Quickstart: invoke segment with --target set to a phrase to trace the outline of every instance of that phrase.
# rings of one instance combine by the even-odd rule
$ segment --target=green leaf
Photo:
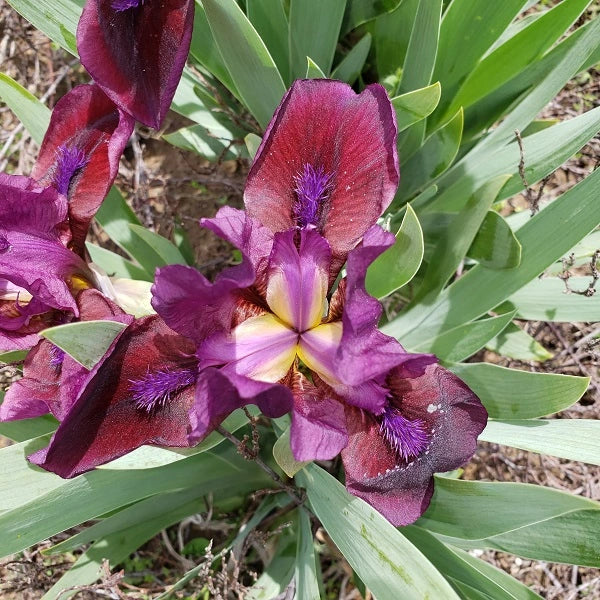
[[[443,543],[432,534],[416,526],[403,527],[401,531],[433,564],[446,578],[452,584],[463,584],[482,593],[486,599],[501,600],[533,600],[542,598],[527,588],[527,587],[503,571],[494,567],[485,561],[478,559],[459,549],[449,547]]]
[[[593,20],[579,27],[540,59],[527,66],[521,73],[502,86],[467,109],[465,117],[466,138],[470,139],[480,132],[490,127],[497,122],[520,100],[544,79],[549,75],[566,55],[570,52],[576,43],[589,29],[593,24]],[[600,47],[586,59],[582,61],[578,71],[586,71],[600,60]]]
[[[532,22],[528,26],[485,57],[470,73],[453,100],[447,112],[452,115],[462,105],[464,109],[496,89],[543,55],[573,23],[591,0],[566,0],[558,4],[552,9],[547,11],[539,18]]]
[[[441,105],[446,105],[456,92],[459,86],[472,69],[520,11],[525,3],[524,0],[505,0],[498,4],[483,0],[463,0],[459,2],[452,2],[445,11],[441,26],[438,50],[433,79],[440,80],[444,94]]]
[[[498,336],[486,344],[487,349],[495,352],[499,355],[523,361],[534,361],[543,362],[553,357],[553,354],[546,349],[532,337],[512,322]]]
[[[44,33],[63,48],[74,55],[77,55],[75,33],[85,0],[9,0],[9,4],[37,29]]]
[[[441,88],[439,82],[423,88],[415,90],[391,99],[392,104],[395,110],[397,121],[397,128],[399,133],[426,117],[434,111],[439,101],[441,93]]]
[[[224,160],[231,160],[240,156],[240,146],[235,145],[233,138],[230,133],[228,134],[223,133],[219,136],[215,136],[214,132],[208,130],[202,125],[194,125],[189,127],[185,127],[171,133],[162,135],[162,138],[171,144],[182,149],[193,152],[211,161]]]
[[[50,415],[44,415],[39,417],[14,421],[10,421],[0,422],[0,435],[6,437],[14,442],[23,442],[46,434],[54,431],[58,424],[55,418]],[[3,399],[5,393],[0,391],[0,397]]]
[[[434,179],[446,171],[454,161],[460,146],[463,124],[463,113],[460,109],[453,119],[432,134],[423,144],[420,148],[403,166],[403,183],[400,187],[395,201],[408,199],[416,192],[425,187]],[[404,148],[401,141],[400,150]]]
[[[151,519],[168,513],[170,509],[175,509],[193,500],[196,508],[193,512],[200,512],[205,509],[205,491],[200,487],[194,487],[187,489],[164,493],[149,497],[117,511],[89,526],[74,535],[44,551],[48,554],[55,554],[73,551],[85,544],[101,540],[107,536],[126,529],[130,526],[140,523],[146,519]]]
[[[43,597],[42,600],[66,599],[75,594],[75,590],[69,590],[74,586],[88,585],[100,578],[102,562],[107,559],[111,569],[115,567],[143,544],[162,530],[190,515],[204,510],[205,504],[202,498],[205,491],[204,487],[196,487],[191,489],[152,497],[137,503],[103,520],[84,531],[88,539],[96,541],[78,559],[74,565],[61,577]]]
[[[482,440],[567,459],[600,465],[600,421],[588,419],[563,419],[545,420],[534,419],[524,420],[490,421],[480,438]]]
[[[584,180],[558,198],[524,225],[516,234],[522,246],[522,261],[516,269],[500,271],[477,265],[442,292],[432,304],[403,311],[398,318],[383,327],[384,332],[395,337],[401,337],[404,343],[415,343],[427,336],[437,335],[443,331],[474,319],[486,313],[516,292],[566,253],[597,226],[600,221],[600,214],[597,209],[597,191],[600,180],[600,170],[596,170]]]
[[[12,351],[4,352],[0,353],[0,363],[6,364],[23,362],[26,357],[28,353],[28,350],[14,350]]]
[[[213,37],[204,8],[200,2],[196,0],[195,5],[194,22],[192,38],[190,48],[190,56],[207,69],[210,74],[214,76],[219,80],[238,98],[238,93],[229,73],[222,56],[214,41]]]
[[[467,548],[493,548],[534,559],[592,566],[598,566],[600,562],[598,543],[600,528],[600,507],[598,503],[581,497],[530,484],[478,482],[436,477],[434,495],[429,508],[416,524],[434,533],[441,541]]]
[[[305,462],[299,462],[294,459],[290,445],[290,429],[289,426],[277,440],[273,446],[273,456],[279,466],[288,477],[294,477],[295,474],[307,465],[309,461]]]
[[[420,267],[424,252],[423,233],[417,217],[411,206],[407,205],[405,214],[400,227],[396,235],[396,240],[393,246],[388,249],[369,266],[366,278],[366,288],[369,294],[379,299],[384,298],[405,285],[414,277]]]
[[[311,58],[307,56],[307,60],[306,77],[308,79],[321,79],[326,78],[326,76],[318,65]]]
[[[295,573],[296,591],[296,600],[318,600],[321,598],[319,589],[312,531],[310,518],[308,512],[302,507],[298,507],[298,533],[296,551]]]
[[[509,303],[516,308],[518,317],[529,320],[537,320],[559,322],[600,321],[600,293],[590,297],[574,294],[565,294],[565,284],[559,277],[546,277],[548,278],[535,279],[510,296]],[[574,277],[569,279],[569,286],[573,289],[580,291],[586,289],[591,281],[591,277]]]
[[[375,56],[377,60],[377,71],[381,82],[388,75],[397,73],[402,67],[408,46],[413,23],[419,6],[419,0],[403,0],[393,12],[378,17],[375,22]]]
[[[521,246],[519,242],[511,228],[501,215],[494,211],[489,211],[486,215],[469,250],[466,254],[484,266],[494,269],[510,269],[515,268],[519,265],[521,258]]]
[[[285,91],[285,86],[278,70],[264,43],[250,22],[234,0],[203,0],[203,4],[214,39],[242,100],[263,128],[268,124]]]
[[[477,145],[471,153],[459,161],[445,174],[437,182],[440,192],[426,207],[427,212],[446,211],[455,211],[460,209],[473,190],[485,183],[491,178],[504,173],[510,173],[512,177],[503,190],[499,200],[510,197],[524,189],[518,170],[520,155],[518,144],[516,140],[502,148],[494,151],[494,159],[490,160],[489,150]],[[579,116],[529,136],[524,141],[525,173],[528,182],[532,184],[549,174],[575,153],[600,131],[600,106]]]
[[[49,123],[51,111],[28,91],[6,74],[0,72],[0,100],[8,106],[13,111],[37,144],[41,144],[44,135]]]
[[[500,333],[511,322],[515,312],[502,315],[474,321],[449,330],[437,337],[421,342],[415,347],[410,347],[411,351],[419,352],[432,353],[445,362],[457,362],[465,360],[474,354]]]
[[[144,242],[148,247],[156,256],[156,258],[152,257],[152,261],[149,266],[147,256],[143,257],[134,257],[142,264],[147,264],[146,269],[153,274],[155,268],[171,264],[187,264],[185,259],[177,247],[164,237],[155,233],[140,225],[131,224],[129,227],[134,235]]]
[[[402,0],[347,0],[346,6],[341,29],[342,36],[362,24],[393,11],[401,4]]]
[[[502,419],[528,419],[547,415],[564,410],[578,401],[584,394],[589,383],[589,378],[566,375],[523,371],[486,363],[453,364],[449,369],[460,377],[480,398],[491,418]]]
[[[570,50],[551,71],[518,105],[489,136],[484,139],[480,148],[498,147],[513,137],[516,129],[523,130],[538,114],[560,91],[571,78],[578,73],[582,62],[600,47],[600,18],[592,20],[589,27],[573,45]]]
[[[173,229],[173,241],[185,259],[188,265],[193,265],[195,262],[195,251],[189,239],[188,233],[182,225],[176,222]]]
[[[378,600],[397,600],[401,598],[426,598],[450,600],[459,598],[446,581],[424,556],[382,516],[364,501],[347,493],[342,484],[318,466],[310,464],[295,477],[301,486],[305,487],[312,510],[351,566]]]
[[[249,155],[253,159],[262,141],[262,139],[257,135],[252,133],[248,133],[244,138],[247,148]]]
[[[0,556],[11,554],[85,521],[89,520],[131,503],[160,493],[189,487],[191,483],[202,486],[214,494],[215,498],[246,493],[271,484],[271,480],[252,463],[243,461],[231,444],[217,455],[210,452],[199,454],[152,470],[144,469],[112,470],[108,468],[98,469],[67,481],[30,465],[26,469],[19,465],[21,475],[36,482],[49,477],[54,488],[40,496],[27,498],[16,508],[0,514]],[[45,445],[43,438],[40,447],[38,439],[36,447],[26,446],[24,450],[26,454]],[[9,476],[3,463],[3,475]]]
[[[476,191],[468,200],[461,212],[454,216],[437,243],[424,275],[424,279],[414,298],[412,305],[416,304],[426,298],[435,298],[455,273],[471,246],[490,208],[508,179],[509,175],[501,175],[491,180]]]
[[[59,347],[85,368],[92,369],[95,365],[106,353],[115,339],[127,325],[114,321],[96,320],[70,323],[43,330],[40,335]]]
[[[350,51],[337,66],[332,73],[331,78],[344,81],[352,85],[359,76],[363,68],[371,47],[372,37],[368,32],[360,40]]]
[[[399,93],[406,93],[426,86],[430,84],[435,63],[438,46],[442,6],[442,0],[421,0],[419,4],[411,31],[411,35],[407,49],[402,71]]]
[[[132,262],[115,253],[94,244],[86,242],[86,247],[90,255],[92,262],[97,265],[102,269],[110,276],[140,280],[153,281],[153,277],[144,269],[136,265]]]
[[[305,73],[306,58],[310,56],[316,64],[320,66],[326,74],[330,72],[334,54],[346,5],[346,0],[330,0],[326,2],[319,0],[291,0],[289,15],[289,38],[292,79],[303,78]]]
[[[269,50],[285,83],[290,81],[289,64],[289,45],[288,41],[289,27],[282,0],[247,0],[247,11],[248,17]]]
[[[134,258],[140,255],[144,244],[139,241],[132,233],[129,227],[132,224],[136,225],[140,223],[136,216],[128,205],[120,192],[113,186],[96,214],[96,220],[103,228],[110,238],[114,242]]]

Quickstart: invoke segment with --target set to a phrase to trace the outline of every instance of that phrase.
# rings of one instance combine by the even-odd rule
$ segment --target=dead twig
[[[539,211],[539,204],[544,192],[545,187],[550,179],[550,175],[546,176],[541,182],[540,186],[537,192],[533,190],[527,180],[525,172],[525,157],[523,140],[520,131],[516,128],[515,133],[519,149],[520,157],[518,168],[519,173],[524,189],[524,195],[529,205],[532,217]]]
[[[570,269],[574,264],[575,260],[574,254],[572,253],[566,258],[562,258],[563,270],[559,276],[565,286],[565,293],[570,293],[580,295],[587,297],[592,297],[596,292],[596,287],[597,283],[600,279],[600,272],[597,264],[600,259],[600,249],[597,249],[592,256],[590,263],[591,276],[592,278],[586,289],[582,290],[576,290],[570,287],[569,280],[572,276]]]

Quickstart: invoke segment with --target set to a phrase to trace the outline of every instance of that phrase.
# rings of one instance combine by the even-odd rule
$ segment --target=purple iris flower
[[[215,218],[202,223],[242,251],[243,263],[220,274],[212,284],[191,267],[169,266],[156,272],[153,306],[171,328],[195,342],[200,371],[191,418],[191,441],[203,439],[236,407],[255,402],[268,415],[292,409],[291,447],[296,460],[330,459],[342,452],[350,491],[366,499],[395,524],[412,523],[425,509],[432,494],[433,472],[459,467],[471,456],[487,415],[477,397],[453,375],[435,364],[435,356],[406,353],[397,341],[377,331],[382,305],[365,291],[366,269],[395,239],[374,223],[393,197],[398,177],[393,110],[382,89],[373,85],[358,96],[345,84],[323,80],[296,82],[283,100],[268,129],[251,170],[245,194],[247,213],[224,207]],[[335,290],[330,286],[347,259],[346,275]]]
[[[188,0],[87,0],[77,30],[77,44],[81,62],[92,77],[116,105],[139,121],[156,129],[160,128],[172,101],[188,55],[191,39],[195,1]]]
[[[456,377],[436,364],[434,355],[407,353],[399,343],[376,329],[383,308],[365,289],[366,268],[395,241],[393,236],[374,223],[393,198],[398,177],[393,110],[381,86],[371,86],[357,96],[346,84],[324,80],[296,82],[284,98],[269,127],[250,173],[245,198],[247,212],[226,207],[202,224],[237,247],[242,252],[243,262],[220,273],[212,283],[194,268],[174,264],[158,270],[153,288],[153,305],[159,315],[130,322],[97,366],[81,380],[73,377],[72,400],[49,447],[31,456],[32,462],[68,478],[147,443],[173,446],[195,444],[216,428],[233,410],[252,402],[267,416],[276,417],[292,412],[291,445],[296,460],[331,459],[341,452],[348,490],[370,502],[395,525],[411,523],[426,509],[433,491],[433,472],[455,469],[469,459],[488,416],[474,394]],[[63,362],[51,349],[45,349],[48,370]],[[346,263],[346,274],[335,286],[342,264]],[[79,164],[79,157],[70,155],[71,164]]]
[[[37,343],[40,330],[63,321],[66,315],[77,318],[79,311],[76,298],[80,291],[93,286],[94,278],[85,261],[85,240],[90,223],[116,176],[120,157],[135,124],[132,118],[118,109],[96,85],[82,85],[75,88],[60,100],[54,109],[31,178],[0,174],[0,350],[27,349]]]

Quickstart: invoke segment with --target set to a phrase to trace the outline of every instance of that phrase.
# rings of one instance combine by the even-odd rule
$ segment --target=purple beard
[[[69,186],[71,181],[78,171],[85,167],[89,161],[89,159],[84,152],[75,146],[69,147],[63,145],[58,148],[57,152],[59,157],[57,163],[54,178],[54,183],[56,188],[60,194],[67,195],[69,190]]]
[[[143,4],[145,0],[114,0],[111,4],[111,8],[118,12],[122,12],[128,10],[132,8],[136,8]]]
[[[332,174],[325,172],[324,168],[320,166],[315,169],[311,164],[305,164],[302,170],[298,175],[294,177],[296,200],[293,207],[294,217],[299,227],[306,227],[312,225],[317,225],[319,217],[320,210],[324,201],[328,198],[332,188]]]

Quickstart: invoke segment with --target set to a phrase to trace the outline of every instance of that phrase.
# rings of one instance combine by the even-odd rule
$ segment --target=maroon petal
[[[294,394],[294,408],[292,413],[291,436],[291,447],[294,457],[297,461],[328,460],[338,455],[348,442],[344,406],[325,385],[315,386],[303,374],[293,370],[289,384]]]
[[[363,234],[374,223],[393,199],[399,181],[396,141],[395,113],[383,87],[376,84],[368,86],[359,96],[345,83],[328,80],[299,80],[294,83],[283,99],[266,132],[248,177],[244,198],[248,213],[275,232],[287,230],[295,225],[305,225],[307,215],[329,241],[338,268]],[[316,212],[297,203],[318,203]]]
[[[156,129],[160,127],[173,99],[189,50],[193,24],[194,0],[129,1],[115,0],[87,0],[77,30],[77,44],[82,63],[94,80],[119,107],[143,123]]]
[[[358,385],[389,371],[393,366],[410,363],[416,374],[422,373],[427,365],[436,362],[435,356],[428,354],[408,354],[396,340],[380,332],[377,327],[382,311],[381,303],[367,293],[365,287],[365,279],[368,266],[394,242],[394,236],[375,224],[364,235],[362,243],[348,255],[346,284],[342,319],[343,325],[343,335],[336,358],[336,372],[342,383],[349,385]]]
[[[47,340],[42,340],[29,353],[25,359],[22,378],[10,385],[0,409],[0,422],[35,417],[51,412],[59,421],[63,420],[77,397],[85,380],[89,376],[89,371]],[[90,289],[80,293],[77,298],[81,321],[98,320],[113,320],[128,324],[133,320],[111,301],[96,290]]]
[[[271,418],[279,418],[291,410],[293,405],[293,399],[290,389],[282,385],[258,381],[232,373],[225,374],[222,370],[214,368],[208,368],[202,371],[197,385],[194,405],[190,413],[191,427],[190,442],[195,443],[201,440],[218,427],[223,420],[235,410],[249,404],[254,404],[258,406],[262,413]]]
[[[121,333],[103,359],[90,373],[75,403],[53,437],[48,448],[33,454],[30,461],[63,477],[72,477],[125,454],[144,444],[172,446],[187,446],[189,423],[188,411],[193,402],[194,386],[190,384],[162,389],[165,373],[174,375],[173,379],[181,383],[180,372],[188,375],[195,370],[192,342],[172,332],[158,316],[149,316],[135,321]],[[148,397],[141,394],[144,386],[147,393],[154,386],[154,402],[148,402]]]
[[[404,458],[390,447],[379,421],[372,415],[350,406],[346,409],[350,439],[348,445],[342,452],[348,490],[371,504],[395,525],[405,525],[413,522],[427,509],[433,490],[433,473],[448,471],[460,467],[471,458],[476,449],[477,437],[486,425],[487,413],[476,396],[461,380],[448,371],[436,365],[429,365],[422,376],[413,379],[402,367],[393,370],[387,382],[394,397],[393,406],[407,419],[420,422],[427,434],[428,441],[418,456]]]
[[[32,176],[44,186],[52,185],[69,199],[69,218],[72,234],[72,247],[77,253],[82,254],[89,224],[107,194],[118,172],[119,160],[133,130],[134,120],[128,115],[119,110],[97,85],[79,85],[59,101],[53,110],[49,127],[44,138]]]

